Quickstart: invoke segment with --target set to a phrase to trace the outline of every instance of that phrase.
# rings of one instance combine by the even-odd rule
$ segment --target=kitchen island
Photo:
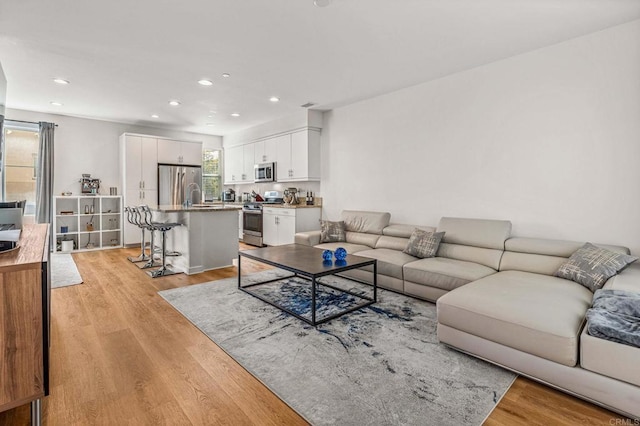
[[[242,206],[223,204],[196,204],[188,207],[176,205],[161,205],[152,210],[154,221],[179,223],[183,226],[178,226],[167,232],[167,250],[179,252],[180,256],[168,257],[166,261],[172,265],[172,269],[189,274],[194,274],[209,270],[232,266],[233,259],[237,258],[238,246],[238,212]],[[161,235],[158,231],[156,235],[156,245],[160,244]]]

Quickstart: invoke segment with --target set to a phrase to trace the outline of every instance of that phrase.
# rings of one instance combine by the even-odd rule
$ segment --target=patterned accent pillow
[[[338,221],[336,222],[321,220],[321,232],[320,243],[333,242],[346,242],[345,221]]]
[[[420,258],[425,258],[434,257],[436,254],[440,243],[445,233],[446,232],[432,232],[421,230],[416,228],[413,232],[405,249],[403,252],[410,255]]]
[[[609,278],[615,275],[631,263],[639,259],[637,257],[614,252],[606,249],[598,247],[590,243],[586,243],[585,245],[572,254],[570,258],[564,263],[560,267],[554,275],[563,278],[576,282],[584,286],[593,292],[602,287]]]

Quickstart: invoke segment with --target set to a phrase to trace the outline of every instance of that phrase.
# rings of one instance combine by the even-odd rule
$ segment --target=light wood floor
[[[226,354],[158,295],[156,291],[236,276],[237,270],[232,267],[191,276],[181,275],[152,279],[124,258],[138,253],[133,248],[79,253],[73,255],[84,280],[84,284],[52,290],[51,394],[43,403],[45,425],[210,425],[217,424],[240,425],[304,425],[305,421]],[[485,425],[615,424],[611,413],[528,380],[519,378],[488,419]],[[0,413],[0,425],[29,425],[29,405]],[[243,273],[254,273],[267,267],[243,261]]]

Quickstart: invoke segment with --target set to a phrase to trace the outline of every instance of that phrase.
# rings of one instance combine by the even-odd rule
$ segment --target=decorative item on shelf
[[[68,191],[65,191],[60,194],[63,196],[68,196],[72,195],[72,192]]]
[[[92,232],[94,229],[94,228],[93,224],[89,222],[89,223],[86,224],[86,229],[88,232]]]
[[[330,250],[324,250],[322,254],[323,260],[327,261],[328,260],[332,260],[333,254],[334,253]]]
[[[345,260],[347,256],[347,252],[344,248],[340,247],[338,247],[335,251],[334,256],[335,254],[336,261],[345,261]]]
[[[95,178],[91,178],[91,174],[82,174],[82,178],[79,182],[81,183],[81,194],[96,195],[99,193],[100,183],[100,179]]]
[[[89,214],[89,205],[85,205],[84,208],[84,214]]]
[[[110,187],[110,195],[115,196],[117,195],[117,187]]]
[[[72,215],[75,213],[72,211],[60,211],[60,215]]]
[[[68,226],[61,226],[61,233],[67,233],[69,229]]]

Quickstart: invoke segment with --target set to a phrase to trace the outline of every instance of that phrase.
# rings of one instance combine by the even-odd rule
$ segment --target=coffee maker
[[[235,202],[235,192],[233,189],[229,188],[222,192],[222,201],[225,202]]]
[[[80,180],[81,186],[81,194],[97,195],[99,193],[100,183],[100,179],[95,178],[91,178],[91,174],[82,174],[82,179]]]

